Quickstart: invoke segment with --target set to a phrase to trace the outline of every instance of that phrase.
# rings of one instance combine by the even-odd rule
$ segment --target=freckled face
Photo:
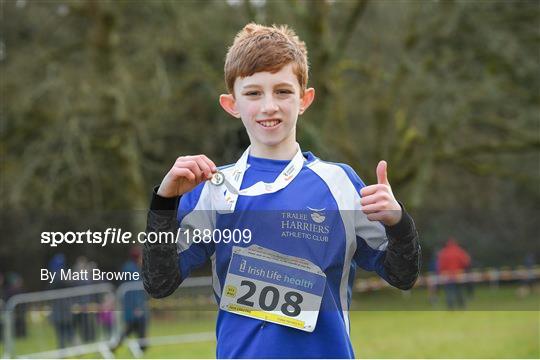
[[[290,145],[296,143],[296,124],[301,105],[300,88],[297,77],[293,72],[292,64],[288,64],[276,73],[264,72],[259,72],[244,78],[239,78],[235,81],[234,90],[236,101],[236,106],[253,146],[274,147]]]

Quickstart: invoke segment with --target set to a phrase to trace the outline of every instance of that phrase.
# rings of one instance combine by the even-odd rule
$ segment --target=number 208
[[[279,301],[279,290],[272,286],[266,286],[261,289],[258,300],[258,304],[261,309],[265,311],[272,311],[276,309]],[[294,317],[299,315],[301,311],[300,305],[303,301],[303,297],[300,293],[292,291],[284,293],[284,300],[285,300],[280,309],[283,314]],[[248,286],[248,292],[239,298],[238,298],[237,303],[245,306],[254,307],[254,301],[248,300],[256,293],[256,284],[247,280],[241,280],[241,286]]]

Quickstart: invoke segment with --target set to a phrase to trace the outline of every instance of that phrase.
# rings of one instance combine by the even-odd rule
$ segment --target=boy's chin
[[[250,136],[251,146],[256,148],[276,150],[287,149],[292,146],[296,146],[296,138],[294,133],[292,134],[289,133],[287,137],[285,134],[257,134],[257,136]]]
[[[258,144],[263,147],[270,148],[277,148],[275,149],[288,146],[287,145],[287,141],[284,139],[273,139],[271,140],[266,139],[258,141]]]

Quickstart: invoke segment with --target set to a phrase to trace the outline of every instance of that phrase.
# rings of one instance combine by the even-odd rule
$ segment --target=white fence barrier
[[[14,355],[14,336],[13,332],[17,307],[24,307],[28,309],[39,309],[48,308],[51,312],[52,316],[56,316],[55,310],[63,311],[67,310],[57,308],[69,304],[70,307],[75,306],[81,301],[86,301],[90,296],[109,295],[114,297],[114,293],[115,289],[113,285],[108,283],[97,284],[53,290],[18,294],[11,297],[5,304],[4,317],[4,358],[8,358]],[[91,352],[100,352],[104,355],[110,355],[102,352],[107,348],[108,341],[99,340],[92,342],[76,346],[45,352],[24,355],[24,357],[58,357],[75,356]],[[72,309],[68,309],[70,317]],[[83,326],[88,326],[88,324],[83,324]]]
[[[15,295],[9,299],[2,309],[2,316],[4,349],[3,358],[10,358],[14,356],[24,358],[54,358],[73,357],[93,353],[100,353],[103,358],[114,358],[114,354],[110,350],[119,340],[126,325],[123,318],[124,306],[124,299],[129,292],[136,291],[145,291],[142,282],[123,282],[117,289],[110,283],[104,283],[37,292],[26,293]],[[45,311],[52,315],[55,304],[69,307],[63,310],[72,313],[77,304],[78,299],[90,296],[97,299],[108,295],[116,304],[111,331],[107,337],[90,342],[51,350],[36,352],[29,352],[24,349],[15,349],[15,338],[14,334],[15,316],[18,307],[24,307],[28,310]],[[135,357],[143,356],[139,344],[156,345],[215,340],[215,333],[204,333],[157,337],[134,340],[127,340],[128,347]],[[211,293],[212,285],[212,277],[196,277],[186,279],[182,284],[179,289],[206,287]],[[99,310],[95,306],[86,312],[96,314]],[[63,300],[69,300],[68,302],[58,303]]]
[[[505,268],[498,269],[494,268],[486,269],[477,269],[459,274],[455,277],[451,278],[446,275],[440,275],[432,273],[428,273],[420,276],[415,284],[414,288],[443,285],[451,281],[459,283],[486,283],[492,286],[498,286],[500,282],[525,281],[536,281],[540,279],[540,267],[530,269],[522,268],[513,269]],[[386,281],[379,277],[372,277],[364,279],[356,279],[353,289],[357,292],[369,292],[391,287]]]

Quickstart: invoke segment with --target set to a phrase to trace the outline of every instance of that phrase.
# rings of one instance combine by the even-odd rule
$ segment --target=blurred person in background
[[[525,271],[525,276],[522,278],[521,285],[518,289],[518,295],[521,297],[525,297],[532,293],[534,289],[534,285],[535,277],[534,270],[536,263],[535,256],[533,252],[528,252],[525,256],[523,263]]]
[[[123,302],[124,317],[125,327],[118,341],[110,350],[115,351],[121,344],[127,336],[134,332],[139,340],[139,346],[142,351],[145,351],[147,346],[145,340],[147,328],[147,324],[149,317],[147,303],[147,293],[143,290],[136,290],[132,291],[128,291],[122,300]],[[141,273],[142,259],[142,250],[139,246],[135,246],[130,249],[129,254],[130,259],[123,264],[122,272],[137,273]]]
[[[95,314],[90,311],[94,300],[91,295],[78,296],[77,298],[74,311],[74,321],[75,331],[79,333],[81,341],[84,343],[92,342],[95,338]],[[85,256],[78,256],[73,267],[73,273],[81,273],[81,271],[86,270],[87,274],[91,274],[95,263],[90,263]],[[73,281],[73,285],[78,286],[88,285],[92,283],[91,277],[89,275],[87,280],[79,280]]]
[[[444,247],[439,251],[437,261],[438,272],[441,277],[444,284],[444,288],[446,295],[446,300],[448,309],[453,310],[457,308],[465,308],[465,301],[460,277],[470,265],[471,259],[468,253],[458,245],[456,241],[453,237],[449,237]]]
[[[68,298],[61,299],[52,300],[52,309],[50,317],[54,327],[59,348],[64,348],[71,344],[73,339],[73,331],[74,327],[72,309],[71,310],[72,300]],[[49,271],[59,274],[62,269],[65,269],[65,258],[64,254],[60,253],[53,256],[48,265]],[[69,284],[59,276],[56,275],[51,285],[51,289],[61,289],[69,286]]]
[[[99,307],[99,311],[97,321],[101,326],[104,331],[105,336],[108,338],[111,337],[114,320],[114,313],[115,299],[113,295],[107,294],[104,298]]]

